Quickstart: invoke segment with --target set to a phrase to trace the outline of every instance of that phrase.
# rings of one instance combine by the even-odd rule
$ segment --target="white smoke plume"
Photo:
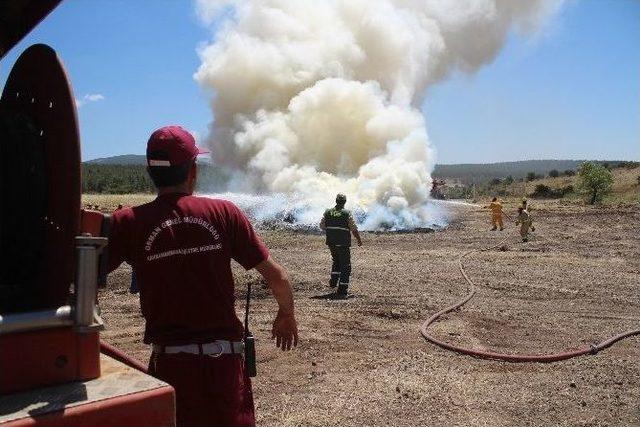
[[[331,204],[337,192],[345,193],[351,205],[367,213],[361,218],[365,229],[389,228],[397,229],[427,226],[434,222],[433,209],[427,208],[435,155],[427,134],[425,120],[419,108],[429,86],[443,79],[455,69],[471,73],[496,57],[511,30],[533,32],[559,9],[562,0],[240,0],[234,1],[196,0],[196,9],[203,22],[219,24],[214,40],[200,51],[202,64],[195,75],[196,80],[212,93],[213,121],[209,138],[215,161],[237,171],[231,190],[263,194],[283,194],[306,203],[299,219],[317,221],[323,209]]]

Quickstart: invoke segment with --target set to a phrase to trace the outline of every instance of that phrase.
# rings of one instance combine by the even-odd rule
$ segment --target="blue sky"
[[[431,139],[437,150],[439,163],[475,163],[548,158],[577,159],[640,159],[640,2],[633,0],[573,0],[543,32],[532,38],[513,34],[496,60],[472,76],[459,73],[431,88],[423,106]],[[58,51],[68,69],[77,99],[84,100],[79,110],[83,159],[144,152],[147,137],[152,130],[164,124],[177,123],[204,136],[212,117],[207,96],[191,77],[200,63],[196,50],[198,45],[211,39],[213,31],[199,24],[191,0],[67,0],[0,62],[0,84],[4,85],[7,74],[20,52],[33,43],[46,42]]]

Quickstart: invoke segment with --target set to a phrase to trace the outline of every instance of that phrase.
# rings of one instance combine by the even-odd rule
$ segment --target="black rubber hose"
[[[531,355],[498,353],[498,352],[473,349],[452,344],[440,340],[429,333],[428,329],[430,325],[443,315],[452,311],[460,307],[469,301],[476,294],[476,285],[466,272],[462,261],[467,256],[476,252],[487,251],[500,246],[506,242],[508,238],[506,238],[497,244],[483,249],[473,249],[462,254],[458,259],[459,269],[463,277],[469,285],[469,293],[462,299],[453,305],[439,311],[432,316],[421,326],[420,331],[424,338],[430,342],[442,348],[475,357],[485,359],[498,360],[510,362],[537,362],[546,363],[559,361],[589,354],[594,354],[606,348],[623,339],[640,334],[640,329],[635,329],[620,333],[597,344],[583,347],[579,349],[547,354],[529,354]]]

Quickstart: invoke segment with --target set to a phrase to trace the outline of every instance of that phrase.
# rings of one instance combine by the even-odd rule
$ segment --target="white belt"
[[[153,352],[160,354],[174,354],[178,353],[199,354],[211,355],[212,356],[217,357],[223,354],[244,354],[244,341],[237,341],[217,340],[213,342],[201,344],[190,344],[178,346],[166,346],[155,344],[152,345]]]

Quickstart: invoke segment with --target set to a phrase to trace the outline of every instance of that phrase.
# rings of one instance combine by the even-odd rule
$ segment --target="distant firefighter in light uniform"
[[[332,258],[332,268],[330,282],[332,288],[337,286],[337,295],[341,297],[346,297],[348,293],[349,280],[351,271],[351,257],[350,253],[351,239],[351,233],[356,239],[359,247],[363,245],[356,225],[350,212],[344,209],[346,201],[346,196],[342,194],[338,194],[336,198],[336,207],[326,210],[320,223],[320,228],[326,232],[326,243],[329,247]]]
[[[529,230],[535,231],[535,227],[533,225],[533,221],[531,216],[525,208],[519,206],[518,211],[518,216],[516,221],[516,225],[520,225],[520,233],[523,242],[528,242],[528,236]]]
[[[491,209],[492,221],[492,231],[494,231],[499,227],[500,232],[504,229],[503,224],[503,211],[501,203],[495,196],[489,206],[490,211]]]

